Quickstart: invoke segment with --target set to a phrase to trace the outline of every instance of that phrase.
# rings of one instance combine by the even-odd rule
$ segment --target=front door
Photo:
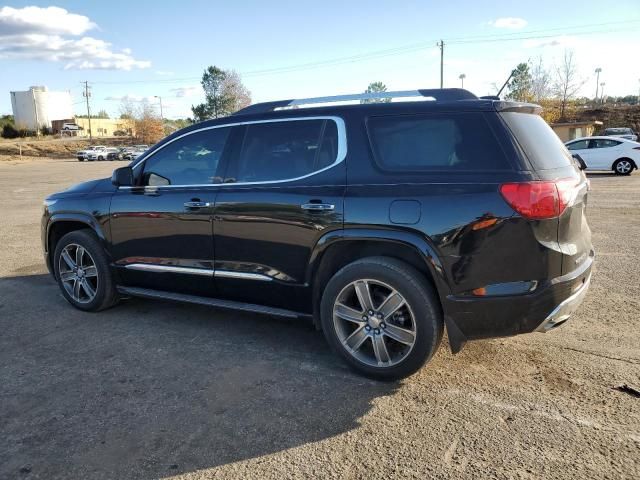
[[[306,311],[311,304],[308,290],[305,286],[305,277],[313,248],[324,234],[343,227],[343,202],[346,174],[345,164],[346,146],[344,124],[341,119],[323,118],[251,123],[243,127],[239,134],[238,146],[225,173],[225,182],[217,196],[214,219],[216,259],[215,264],[216,286],[220,295],[226,298],[247,301],[300,311]]]
[[[213,271],[214,253],[212,216],[220,179],[219,170],[230,127],[198,130],[178,138],[153,153],[134,169],[137,186],[118,189],[112,200],[111,211],[112,258],[117,268],[120,282],[124,285],[199,295],[214,295]]]

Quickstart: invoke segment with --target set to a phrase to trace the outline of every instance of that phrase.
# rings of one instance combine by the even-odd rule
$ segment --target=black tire
[[[64,297],[73,306],[81,310],[94,312],[106,309],[117,303],[118,297],[116,287],[105,252],[94,232],[88,229],[69,232],[59,240],[56,246],[53,258],[53,265],[57,282]],[[89,255],[90,260],[95,264],[97,275],[97,285],[93,299],[85,302],[78,301],[71,296],[64,284],[60,274],[62,253],[65,247],[78,245],[84,248]]]
[[[99,161],[103,161],[104,159],[104,157],[100,156],[98,156],[97,160]]]
[[[344,267],[335,274],[328,283],[322,296],[320,310],[323,332],[331,348],[359,373],[378,380],[391,380],[405,377],[414,373],[430,360],[437,350],[441,341],[444,329],[441,308],[434,289],[421,273],[406,263],[387,257],[369,257],[354,262]],[[415,330],[415,340],[408,354],[394,365],[386,366],[374,366],[361,361],[349,352],[340,339],[334,319],[334,305],[340,294],[353,282],[364,279],[381,282],[399,293],[409,306],[414,318],[412,323]]]
[[[612,167],[612,169],[616,175],[630,175],[635,167],[635,163],[630,159],[626,158],[622,158],[615,161]]]

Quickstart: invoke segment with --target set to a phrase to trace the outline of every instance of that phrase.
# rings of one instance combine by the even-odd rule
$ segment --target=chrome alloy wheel
[[[73,300],[79,303],[89,303],[95,298],[98,287],[98,279],[97,268],[94,260],[86,249],[80,245],[72,243],[64,247],[60,255],[58,263],[58,274],[66,291]]]
[[[357,360],[368,365],[378,367],[390,367],[403,361],[411,351],[416,341],[416,325],[413,313],[406,299],[392,287],[378,280],[362,279],[350,283],[338,294],[333,309],[333,323],[338,338],[344,348]]]
[[[632,169],[632,165],[630,161],[626,160],[621,160],[617,162],[616,167],[616,171],[621,174],[628,174]]]

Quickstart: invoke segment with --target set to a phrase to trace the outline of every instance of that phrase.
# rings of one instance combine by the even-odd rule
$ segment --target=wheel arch
[[[611,166],[611,170],[615,171],[615,167],[616,163],[622,160],[625,160],[630,161],[634,169],[638,170],[638,165],[634,159],[630,157],[619,157],[613,162]]]
[[[319,327],[319,307],[322,291],[322,287],[340,268],[358,259],[375,256],[383,256],[397,259],[411,265],[424,275],[425,280],[429,282],[434,288],[442,306],[443,300],[450,292],[444,269],[435,249],[426,237],[415,232],[371,228],[373,229],[349,229],[329,233],[321,238],[312,254],[306,276],[305,283],[311,286],[313,294],[313,311],[314,323]]]
[[[96,220],[88,215],[77,213],[59,213],[52,216],[47,225],[45,248],[45,254],[46,254],[51,273],[55,276],[55,268],[53,268],[53,254],[59,240],[65,235],[70,232],[84,229],[90,229],[95,233],[103,247],[107,244],[107,240],[101,227]]]

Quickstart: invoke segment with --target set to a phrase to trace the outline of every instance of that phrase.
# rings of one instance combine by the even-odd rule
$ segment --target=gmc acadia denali
[[[416,371],[435,354],[446,326],[452,351],[456,353],[470,340],[549,330],[567,320],[580,304],[588,288],[594,253],[585,215],[589,182],[564,146],[540,116],[539,106],[477,97],[461,88],[380,93],[271,102],[253,105],[229,117],[192,125],[167,137],[127,166],[114,171],[112,178],[86,182],[46,198],[42,224],[44,257],[65,298],[75,307],[90,312],[105,309],[130,296],[188,302],[294,318],[311,318],[335,352],[361,373],[379,379],[401,378]],[[422,100],[384,103],[375,100],[411,96]],[[360,104],[343,104],[348,100],[374,100]]]

